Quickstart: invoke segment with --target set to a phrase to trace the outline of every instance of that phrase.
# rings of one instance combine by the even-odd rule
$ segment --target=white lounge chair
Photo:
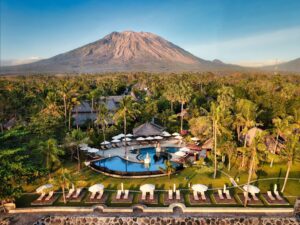
[[[74,194],[75,190],[76,189],[71,188],[73,189],[69,189],[68,194],[66,196],[67,200],[69,197],[70,199],[73,194]]]
[[[103,190],[101,190],[98,192],[99,194],[97,197],[98,201],[99,200],[102,198],[103,194]]]
[[[45,201],[48,201],[53,197],[54,191],[50,191],[48,195],[45,199]]]
[[[218,190],[218,193],[219,199],[223,200],[224,199],[223,195],[222,190]]]
[[[128,199],[129,194],[129,190],[125,190],[124,193],[124,198],[123,196],[124,199]]]
[[[277,190],[275,191],[274,189],[274,193],[276,197],[279,201],[282,201],[283,199],[280,195],[278,191]]]
[[[120,190],[117,191],[116,199],[119,200],[121,197],[122,191]]]
[[[251,193],[251,195],[254,201],[258,201],[259,200],[256,195],[255,193]]]
[[[231,198],[231,196],[229,190],[226,190],[225,193],[227,199],[230,200]]]
[[[98,192],[92,192],[92,195],[91,193],[90,199],[94,199],[97,193]]]
[[[195,191],[193,193],[194,200],[198,201],[199,200],[198,193],[199,192]]]
[[[39,197],[37,200],[38,201],[42,201],[46,194],[46,193],[43,192]]]
[[[206,200],[206,197],[204,192],[200,192],[202,200]]]
[[[80,196],[82,189],[83,188],[77,188],[75,194],[74,193],[73,198],[78,198]]]
[[[168,196],[169,200],[172,200],[173,198],[173,191],[172,190],[168,190]]]
[[[154,198],[154,191],[151,191],[150,194],[150,200],[153,200]]]
[[[268,198],[272,201],[275,201],[276,200],[273,195],[271,191],[267,191]]]
[[[176,190],[176,200],[180,200],[180,190]]]
[[[142,198],[142,200],[146,200],[146,192],[142,192],[141,200]]]

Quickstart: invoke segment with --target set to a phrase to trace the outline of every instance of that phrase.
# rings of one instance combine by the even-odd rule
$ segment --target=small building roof
[[[92,110],[90,105],[88,101],[83,101],[78,105],[77,105],[72,109],[72,113],[91,113],[91,109]]]
[[[257,133],[261,133],[263,130],[259,128],[256,127],[252,127],[254,128],[249,129],[246,135],[246,142],[249,147],[252,143],[252,142],[254,139]]]
[[[133,135],[136,136],[155,136],[162,135],[162,133],[164,130],[164,128],[154,123],[150,122],[147,122],[133,129]]]
[[[203,143],[202,148],[203,149],[213,149],[213,139],[211,138],[207,140]]]

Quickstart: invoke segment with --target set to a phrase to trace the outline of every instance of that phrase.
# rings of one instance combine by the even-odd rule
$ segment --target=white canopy
[[[88,190],[93,193],[101,191],[105,188],[104,187],[102,184],[95,184],[91,186],[90,186]]]
[[[178,151],[174,154],[177,156],[182,157],[186,156],[186,153],[182,151]]]
[[[175,136],[175,138],[180,140],[184,137],[181,136]]]
[[[203,192],[207,191],[208,187],[204,185],[200,184],[195,184],[193,185],[192,186],[192,190],[199,192]]]
[[[80,146],[78,147],[83,148],[88,147],[88,145],[84,143],[78,145]]]
[[[43,193],[45,190],[53,188],[53,185],[51,184],[45,184],[41,186],[36,189],[36,192],[39,193]]]
[[[91,148],[87,146],[85,146],[80,148],[82,151],[86,151]]]
[[[119,139],[115,139],[110,142],[114,143],[119,143],[121,141]]]
[[[179,136],[181,135],[177,132],[176,132],[171,135],[173,136]]]
[[[199,138],[196,137],[192,137],[191,140],[194,141],[199,141]]]
[[[160,136],[155,136],[154,139],[158,140],[162,140],[164,138]]]
[[[259,193],[260,191],[261,190],[257,187],[253,185],[244,185],[243,188],[244,190],[249,192],[252,193]]]
[[[179,151],[186,152],[190,152],[190,149],[186,147],[183,147],[179,149]]]
[[[170,137],[171,135],[169,132],[165,131],[163,131],[162,134],[162,136],[166,137]]]
[[[117,135],[111,138],[114,139],[120,139],[126,136],[122,133],[122,134]]]
[[[154,138],[149,136],[150,137],[146,137],[145,140],[154,140]]]
[[[99,151],[99,149],[93,148],[89,148],[88,151],[90,153],[95,153]]]
[[[103,145],[107,145],[111,143],[107,141],[106,141],[104,141],[100,144]]]
[[[155,185],[151,184],[145,184],[140,186],[140,191],[144,192],[148,192],[156,190],[155,189]]]
[[[131,139],[127,137],[122,140],[123,141],[127,140],[125,141],[129,142],[133,139]]]
[[[130,134],[126,134],[126,137],[133,137],[133,135],[129,133]]]
[[[142,137],[139,137],[135,140],[140,141],[144,141],[146,139]]]

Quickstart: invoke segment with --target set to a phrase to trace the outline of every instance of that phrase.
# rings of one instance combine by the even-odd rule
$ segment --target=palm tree
[[[294,161],[300,161],[300,145],[299,138],[300,134],[295,131],[292,128],[285,132],[286,139],[285,144],[286,142],[286,145],[284,149],[282,149],[280,153],[282,158],[287,161],[287,168],[286,175],[284,181],[284,183],[282,187],[281,192],[284,192],[292,165]]]
[[[264,138],[266,134],[265,132],[256,130],[255,136],[251,144],[247,149],[248,150],[247,152],[249,155],[249,166],[248,175],[247,184],[249,187],[253,173],[256,169],[257,166],[262,159],[263,157],[266,153],[266,147],[264,142]],[[247,192],[244,203],[244,207],[246,207],[247,206],[249,190],[248,191],[248,187],[246,191]]]
[[[184,130],[183,129],[183,120],[184,114],[183,112],[184,108],[184,104],[188,102],[191,99],[192,95],[192,87],[186,82],[181,81],[178,85],[176,98],[179,103],[180,101],[181,106],[181,110],[180,117],[181,115],[180,126],[180,131]]]
[[[171,109],[170,107],[171,112],[174,112],[174,108],[173,106],[176,101],[176,97],[177,93],[176,92],[176,88],[174,84],[175,83],[168,83],[166,86],[166,88],[164,92],[163,91],[163,95],[170,103],[170,105]]]
[[[67,188],[74,184],[74,178],[70,172],[70,171],[62,167],[58,172],[57,176],[56,176],[52,182],[61,187],[62,188],[63,200],[66,205],[66,196],[65,192],[66,188]]]
[[[137,103],[133,101],[131,96],[126,96],[121,100],[119,108],[115,114],[114,117],[114,119],[116,122],[120,120],[123,120],[123,125],[124,131],[125,137],[127,133],[127,118],[135,119],[134,118],[141,112],[138,110],[138,106]],[[127,138],[125,138],[125,158],[127,154]]]
[[[274,118],[272,121],[274,125],[274,129],[276,136],[276,140],[275,145],[273,150],[274,152],[274,154],[277,150],[278,145],[279,141],[279,136],[283,134],[285,130],[289,127],[289,124],[292,119],[292,117],[290,116],[288,116],[284,118],[283,119],[278,117]]]
[[[169,179],[171,178],[171,174],[176,171],[176,169],[169,160],[167,160],[163,163],[165,164],[165,168],[159,167],[161,168],[159,168],[161,172],[166,173],[164,174],[168,175]]]
[[[81,129],[76,129],[69,133],[67,133],[65,140],[66,144],[65,145],[73,150],[73,148],[76,148],[77,158],[78,163],[77,170],[80,171],[81,167],[81,162],[80,157],[79,146],[82,144],[86,144],[90,142],[90,140],[86,133],[80,130]],[[73,157],[73,152],[72,155]]]
[[[229,172],[231,169],[231,162],[232,158],[236,155],[236,146],[235,142],[231,141],[233,140],[229,140],[227,141],[221,146],[222,148],[222,152],[223,152],[227,155],[228,161],[228,168],[227,168]]]

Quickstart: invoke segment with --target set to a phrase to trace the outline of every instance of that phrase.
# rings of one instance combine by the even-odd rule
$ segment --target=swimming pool
[[[169,153],[173,153],[179,150],[176,148],[165,148],[165,152],[156,153],[155,148],[143,148],[139,149],[131,150],[133,154],[136,154],[137,159],[142,162],[134,162],[126,160],[118,156],[115,156],[92,162],[92,166],[105,172],[124,176],[145,175],[158,174],[162,174],[160,168],[165,169],[165,161],[172,158]],[[150,164],[144,164],[143,161],[145,158],[148,153],[151,160]],[[171,162],[173,166],[177,169],[183,168],[181,164],[175,162]]]

